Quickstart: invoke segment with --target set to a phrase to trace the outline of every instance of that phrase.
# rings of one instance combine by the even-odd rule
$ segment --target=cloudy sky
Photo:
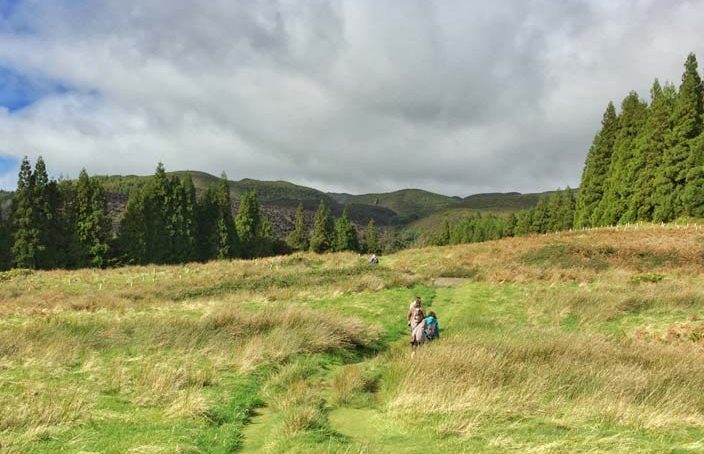
[[[618,103],[633,88],[646,98],[654,77],[679,82],[686,54],[692,51],[704,59],[704,2],[672,0],[631,1],[301,0],[0,0],[0,188],[14,187],[18,159],[43,155],[53,175],[76,176],[83,166],[92,174],[117,173],[150,174],[159,160],[170,170],[196,169],[239,178],[282,179],[327,190],[358,193],[418,187],[454,196],[490,191],[536,191],[577,185],[587,150],[609,99]]]

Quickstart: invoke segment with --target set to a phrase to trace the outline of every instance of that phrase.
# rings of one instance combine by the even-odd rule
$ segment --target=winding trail
[[[419,442],[417,437],[410,436],[408,431],[402,429],[382,410],[376,406],[357,408],[343,406],[338,408],[329,404],[328,420],[333,430],[349,440],[349,447],[339,453],[393,453],[397,452],[412,453],[427,453],[428,447]],[[266,451],[266,445],[278,422],[276,413],[265,407],[259,409],[244,430],[244,446],[240,453],[254,453]],[[464,283],[467,279],[448,279],[439,278],[433,282],[438,292],[429,304],[436,310],[442,311],[444,320],[452,309],[448,303],[454,288]],[[325,374],[324,383],[328,382],[341,368],[351,364],[332,366]],[[373,361],[389,349],[355,363],[363,367],[365,363]],[[393,344],[406,345],[405,336],[396,340]]]

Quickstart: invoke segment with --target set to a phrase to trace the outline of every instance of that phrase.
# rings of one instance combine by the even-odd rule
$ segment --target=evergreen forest
[[[33,167],[26,156],[21,163],[17,186],[8,213],[0,213],[0,269],[18,268],[37,269],[102,267],[135,264],[172,264],[221,259],[250,259],[310,249],[320,253],[331,251],[375,251],[378,246],[376,229],[372,220],[361,239],[346,210],[335,220],[322,200],[318,211],[313,232],[308,232],[303,217],[303,205],[299,207],[295,228],[286,241],[274,237],[271,222],[261,212],[255,191],[246,192],[240,199],[238,211],[234,213],[227,178],[224,173],[217,185],[197,193],[190,175],[169,176],[160,162],[148,183],[132,191],[123,214],[117,223],[109,214],[106,192],[99,177],[89,177],[84,168],[77,180],[54,180],[49,178],[45,162],[40,156]]]

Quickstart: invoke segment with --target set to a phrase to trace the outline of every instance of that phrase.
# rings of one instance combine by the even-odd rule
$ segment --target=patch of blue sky
[[[0,31],[4,33],[10,33],[16,35],[24,35],[33,34],[33,30],[31,24],[31,11],[32,5],[25,0],[0,0]]]
[[[14,190],[16,185],[16,178],[19,168],[19,160],[13,157],[0,155],[0,189],[9,190]]]
[[[11,68],[4,66],[0,66],[0,106],[7,108],[10,112],[14,112],[28,106],[41,99],[47,96],[68,93],[69,89],[65,84],[38,76],[30,76],[19,72]]]
[[[14,171],[19,169],[19,160],[13,157],[7,156],[0,156],[0,174],[8,173],[6,172],[10,171]]]
[[[22,0],[0,0],[0,17],[7,18],[11,16],[22,2]]]

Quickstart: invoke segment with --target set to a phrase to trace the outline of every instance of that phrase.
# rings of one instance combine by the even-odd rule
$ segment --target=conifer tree
[[[330,214],[330,212],[322,199],[315,216],[313,231],[310,242],[310,247],[312,251],[319,253],[327,252],[332,250],[334,238],[334,222]]]
[[[176,231],[177,233],[174,246],[177,259],[179,263],[189,262],[197,259],[196,246],[196,191],[190,174],[188,174],[180,181],[174,181],[172,186],[176,192],[178,202],[177,205],[177,226]]]
[[[197,201],[195,210],[196,214],[196,239],[197,259],[204,262],[216,258],[218,251],[217,247],[218,241],[218,224],[220,216],[220,210],[218,202],[217,191],[213,188],[208,188]]]
[[[451,244],[453,240],[453,233],[456,238],[460,234],[455,232],[458,228],[453,228],[450,223],[449,219],[445,216],[441,227],[437,234],[433,235],[432,242],[433,245],[440,246]]]
[[[216,226],[216,258],[221,259],[238,257],[240,253],[237,232],[233,218],[232,213],[229,185],[226,174],[223,172],[216,191],[216,197],[218,209],[218,214]]]
[[[144,207],[146,252],[149,263],[172,263],[176,260],[173,248],[173,240],[175,235],[174,226],[170,219],[170,213],[173,209],[171,182],[166,173],[163,163],[159,162],[154,175],[145,188]]]
[[[575,211],[576,207],[576,199],[573,191],[569,186],[562,190],[558,190],[554,195],[558,198],[556,212],[552,216],[551,231],[556,232],[563,231],[567,231],[573,228],[574,224]]]
[[[688,164],[689,169],[687,172],[686,183],[682,198],[683,204],[685,208],[685,214],[700,218],[704,217],[704,132],[695,138],[691,140],[689,146],[691,155]]]
[[[345,207],[341,216],[335,221],[334,236],[334,244],[333,249],[336,251],[355,251],[359,250],[359,244],[358,235],[355,227],[349,219],[348,207]]]
[[[67,181],[58,182],[54,180],[49,180],[44,191],[45,206],[47,210],[45,217],[47,228],[45,236],[47,245],[41,261],[40,267],[49,269],[76,266],[70,250],[73,224],[70,214],[73,192],[73,186],[71,182]]]
[[[512,212],[509,216],[507,221],[505,233],[506,233],[506,236],[515,236],[516,234],[516,229],[518,221],[516,214]]]
[[[696,57],[690,53],[685,63],[685,68],[672,116],[672,128],[667,141],[668,146],[664,161],[660,167],[655,182],[655,207],[653,217],[655,221],[669,221],[686,213],[683,195],[689,168],[695,163],[696,159],[692,154],[690,148],[693,139],[697,137],[702,131],[702,115],[704,111],[703,105],[704,101],[702,81],[698,73]]]
[[[586,160],[582,176],[575,217],[575,225],[579,228],[594,226],[594,213],[602,197],[612,157],[614,144],[618,128],[618,118],[613,103],[609,102],[603,117],[601,130],[595,137]]]
[[[633,193],[628,204],[628,209],[623,218],[624,222],[647,221],[652,221],[656,202],[654,183],[667,150],[666,140],[670,132],[672,111],[676,97],[676,89],[670,84],[666,84],[664,88],[660,86],[659,82],[656,78],[651,89],[651,104],[646,122],[634,145],[636,149],[634,153],[633,170],[636,176],[633,186]]]
[[[574,228],[574,221],[576,209],[576,198],[574,192],[568,185],[562,194],[562,200],[560,206],[560,216],[561,222],[558,227],[558,231],[566,231]]]
[[[41,243],[40,232],[34,204],[34,179],[29,159],[25,156],[22,161],[19,170],[17,187],[12,201],[11,222],[13,241],[11,252],[13,265],[18,268],[36,268],[37,262],[37,254],[44,247]]]
[[[516,227],[514,232],[514,236],[520,236],[525,235],[531,232],[531,228],[533,221],[533,209],[528,209],[530,210],[525,210],[518,213]]]
[[[287,242],[291,248],[298,251],[306,251],[309,247],[309,242],[308,231],[305,224],[305,215],[303,203],[301,201],[296,211],[293,231],[288,235]]]
[[[109,242],[111,235],[111,222],[108,214],[107,199],[104,189],[97,180],[91,180],[85,169],[83,169],[76,184],[75,195],[72,208],[74,213],[72,217],[78,248],[76,252],[76,266],[82,266],[104,267],[107,263],[109,251]]]
[[[11,258],[10,254],[11,242],[11,234],[8,221],[0,206],[0,271],[6,270],[11,267]]]
[[[256,193],[253,191],[248,191],[243,194],[240,200],[240,204],[236,220],[237,233],[240,243],[241,251],[243,258],[251,258],[256,257],[257,241],[259,240],[258,235],[261,219]]]
[[[145,216],[145,194],[143,190],[137,190],[130,193],[123,217],[120,223],[118,241],[118,246],[121,256],[121,261],[125,263],[138,264],[143,264],[151,262],[150,258],[147,254],[147,226]]]
[[[379,245],[377,229],[373,219],[370,219],[364,232],[364,248],[365,252],[375,254],[379,253]]]
[[[57,244],[51,241],[52,233],[57,226],[58,206],[60,202],[60,198],[56,186],[50,181],[44,160],[40,155],[35,164],[33,176],[34,185],[31,196],[32,200],[31,202],[34,213],[34,221],[39,233],[39,245],[36,256],[36,267],[46,269],[53,268],[60,265],[56,263],[57,248]]]
[[[543,233],[547,232],[549,228],[550,218],[548,203],[549,200],[547,196],[541,196],[536,207],[532,210],[531,222],[529,230],[532,233]]]
[[[266,257],[274,255],[274,238],[273,225],[269,219],[265,216],[261,216],[255,239],[255,245],[253,251],[253,257]]]
[[[548,197],[547,206],[547,215],[548,219],[546,227],[545,232],[554,232],[560,230],[560,228],[562,221],[560,217],[561,213],[561,206],[563,201],[562,196],[562,190],[558,190]]]
[[[154,175],[144,187],[131,193],[121,225],[119,242],[121,251],[125,255],[124,260],[130,263],[176,263],[179,259],[175,246],[179,221],[178,198],[178,182],[168,178],[162,163],[159,163]]]
[[[614,144],[612,157],[603,195],[595,211],[596,225],[612,225],[617,223],[626,212],[635,181],[636,173],[631,169],[634,157],[634,141],[645,123],[647,110],[647,105],[639,99],[638,94],[632,90],[622,103],[622,110],[619,119],[619,127]]]

